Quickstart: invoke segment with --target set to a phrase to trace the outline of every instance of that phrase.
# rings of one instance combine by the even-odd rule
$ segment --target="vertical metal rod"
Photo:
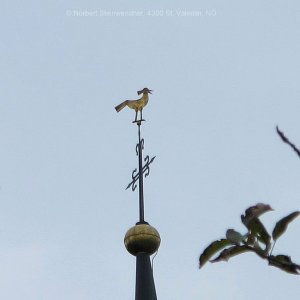
[[[140,127],[141,123],[139,121],[138,123],[138,135],[139,141],[138,145],[139,153],[139,206],[140,222],[144,222],[144,204],[143,187],[143,176],[142,157],[142,147],[143,147],[140,134]]]

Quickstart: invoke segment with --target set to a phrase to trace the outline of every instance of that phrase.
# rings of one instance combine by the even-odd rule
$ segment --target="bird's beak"
[[[147,91],[151,94],[152,94],[153,90],[151,90]]]

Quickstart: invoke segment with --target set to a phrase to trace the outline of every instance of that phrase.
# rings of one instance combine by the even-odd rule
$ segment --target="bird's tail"
[[[115,110],[118,112],[122,110],[127,104],[128,101],[127,100],[123,102],[115,107]]]

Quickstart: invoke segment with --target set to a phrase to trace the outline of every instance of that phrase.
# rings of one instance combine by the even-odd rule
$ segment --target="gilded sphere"
[[[158,231],[153,227],[148,224],[138,224],[128,230],[125,236],[124,241],[125,246],[129,253],[135,256],[139,253],[147,253],[150,255],[154,253],[158,250],[161,240]]]

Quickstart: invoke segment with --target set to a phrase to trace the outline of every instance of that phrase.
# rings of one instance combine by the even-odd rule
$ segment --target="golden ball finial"
[[[142,223],[136,225],[128,230],[125,236],[124,241],[125,246],[129,253],[135,256],[139,253],[144,252],[150,255],[156,252],[159,248],[161,239],[159,234],[157,230],[153,227],[146,223]]]

